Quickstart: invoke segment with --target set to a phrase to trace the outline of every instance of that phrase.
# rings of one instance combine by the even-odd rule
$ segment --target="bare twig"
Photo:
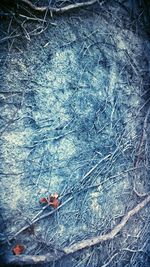
[[[78,242],[69,247],[64,248],[64,251],[68,254],[70,254],[88,247],[90,247],[104,241],[112,239],[119,233],[131,217],[136,214],[150,202],[150,195],[147,197],[141,202],[126,214],[118,225],[111,231],[107,234],[103,235],[93,238],[84,240],[80,242]]]
[[[21,266],[32,264],[38,264],[47,263],[59,260],[61,258],[65,255],[64,254],[59,252],[60,253],[56,255],[56,253],[48,253],[44,255],[22,255],[15,257],[17,256],[11,256],[5,259],[4,260],[4,265],[6,262],[6,264],[18,266],[18,265]]]
[[[112,256],[106,263],[101,266],[102,267],[107,267],[112,261],[119,253],[118,252],[113,255]]]
[[[56,209],[53,210],[42,215],[42,214],[49,206],[49,204],[48,204],[41,209],[32,219],[29,224],[26,225],[16,232],[12,237],[8,238],[9,242],[10,241],[15,238],[24,231],[26,230],[34,224],[43,219],[50,216],[56,212],[56,211],[60,209],[73,199],[75,197],[72,195],[77,194],[86,190],[93,189],[98,187],[111,179],[115,178],[122,175],[123,174],[128,172],[133,171],[138,168],[140,168],[140,166],[136,168],[131,168],[127,170],[122,173],[120,173],[116,175],[110,177],[104,181],[99,183],[95,185],[91,185],[85,188],[82,188],[75,191],[70,190],[72,191],[66,193],[66,194],[61,196],[60,199],[61,199],[66,196],[71,194],[71,196]],[[105,158],[106,160],[106,157]]]
[[[137,156],[135,160],[134,165],[136,167],[138,167],[139,164],[142,151],[142,147],[143,147],[146,135],[147,125],[150,112],[150,106],[148,109],[144,120],[142,133],[140,142],[138,150]],[[142,197],[147,195],[149,193],[139,193],[137,189],[136,188],[136,181],[135,179],[133,186],[133,190],[137,196]]]
[[[127,213],[122,219],[120,223],[115,226],[114,229],[109,232],[109,233],[92,238],[81,241],[78,242],[68,247],[65,247],[63,250],[58,253],[50,253],[43,255],[36,255],[38,256],[28,255],[12,256],[6,257],[5,262],[8,264],[17,264],[21,265],[34,264],[46,263],[56,261],[66,255],[69,255],[81,250],[95,245],[105,241],[113,239],[122,229],[126,224],[130,218],[136,214],[147,205],[150,201],[150,195],[145,198],[145,199],[132,209],[129,211]],[[111,260],[118,254],[116,254],[109,260]],[[103,266],[107,266],[106,264]]]
[[[47,6],[38,7],[28,0],[21,0],[21,4],[22,3],[26,5],[30,8],[35,11],[41,12],[50,11],[51,13],[60,14],[71,10],[75,10],[73,9],[89,6],[94,4],[99,1],[97,0],[92,0],[85,2],[77,3],[68,5],[64,7],[58,8]],[[103,3],[102,1],[101,5]]]
[[[46,20],[45,19],[41,19],[39,18],[26,16],[22,14],[19,14],[19,16],[26,19],[26,20],[30,20],[42,22],[46,22]]]
[[[143,128],[141,137],[140,144],[138,150],[137,157],[135,161],[134,166],[137,167],[139,162],[142,149],[142,147],[144,143],[146,132],[147,127],[148,119],[150,112],[150,107],[149,107],[144,120]]]
[[[23,227],[12,236],[13,237],[8,238],[8,241],[10,241],[17,237],[20,234],[24,231],[28,229],[32,225],[45,218],[51,215],[57,211],[64,206],[74,198],[72,197],[69,198],[59,206],[58,207],[58,208],[51,211],[43,215],[40,214],[50,205],[46,205],[34,218],[30,221],[30,224],[26,225]],[[42,215],[39,217],[37,216]]]
[[[105,160],[109,159],[111,156],[111,154],[108,154],[107,156],[103,158],[93,167],[84,175],[81,181],[82,182],[96,169],[99,165],[101,163]]]

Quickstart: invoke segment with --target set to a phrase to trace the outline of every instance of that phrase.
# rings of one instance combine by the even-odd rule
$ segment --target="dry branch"
[[[146,134],[147,127],[149,115],[150,113],[150,107],[149,107],[144,120],[143,128],[140,142],[138,150],[137,157],[134,163],[134,166],[137,167],[139,163],[140,158],[142,149],[144,142]]]
[[[144,120],[142,133],[140,143],[139,145],[137,154],[134,164],[135,167],[138,167],[140,160],[142,152],[142,147],[143,149],[144,142],[146,138],[146,134],[148,133],[146,133],[148,125],[148,120],[150,112],[150,106],[148,109]],[[133,186],[133,190],[136,194],[138,197],[142,197],[147,195],[147,193],[142,193],[142,194],[138,192],[138,190],[136,188],[136,176],[135,174],[135,178]]]
[[[86,7],[94,4],[99,1],[97,0],[93,0],[85,2],[77,3],[68,5],[64,7],[58,8],[54,7],[46,6],[39,7],[35,5],[28,0],[21,0],[21,4],[22,3],[26,5],[31,9],[35,11],[41,12],[50,11],[52,13],[59,14],[69,11],[73,10],[77,8]],[[103,3],[102,1],[101,5]]]
[[[40,214],[50,205],[46,205],[31,221],[30,224],[26,225],[23,227],[18,231],[11,237],[6,241],[10,241],[17,237],[17,236],[23,232],[36,223],[41,220],[48,217],[57,211],[65,205],[74,198],[72,197],[69,198],[63,203],[59,206],[58,207],[57,209],[53,209],[53,210],[43,215]],[[42,215],[39,217],[37,216]]]
[[[8,239],[9,242],[15,238],[20,234],[26,230],[39,221],[46,218],[50,216],[56,212],[64,206],[69,202],[73,200],[73,198],[72,194],[77,194],[89,189],[96,188],[100,186],[104,183],[110,180],[111,179],[115,178],[122,175],[122,173],[118,173],[117,175],[110,176],[108,179],[103,182],[101,182],[95,185],[91,185],[87,187],[83,188],[81,188],[73,192],[72,190],[61,197],[60,199],[66,196],[71,194],[71,196],[56,209],[50,211],[45,214],[42,215],[43,211],[45,211],[49,206],[49,204],[42,208],[32,219],[28,224],[24,226],[19,230],[12,236],[9,238]],[[110,157],[110,155],[109,155],[105,157],[100,161],[99,161],[97,165],[96,165],[89,171],[83,176],[82,180],[83,180],[88,177],[97,166],[104,160]],[[137,167],[131,168],[125,171],[124,172],[124,173],[135,170],[138,168],[141,168],[141,166],[139,166]],[[148,195],[146,194],[147,195],[142,195],[144,196]]]
[[[4,259],[4,264],[14,265],[21,266],[33,264],[40,264],[47,263],[59,260],[61,258],[64,256],[64,253],[60,253],[59,251],[59,255],[55,253],[48,253],[44,255],[28,255],[12,256],[8,257],[10,258]]]
[[[10,264],[14,265],[16,264],[21,265],[46,263],[58,260],[66,255],[69,255],[81,250],[98,244],[104,241],[110,240],[114,238],[122,229],[126,224],[130,218],[136,214],[147,205],[150,201],[150,195],[149,195],[141,202],[131,210],[124,216],[119,224],[114,227],[114,229],[109,232],[109,233],[92,238],[81,241],[74,244],[68,247],[65,247],[62,251],[55,253],[50,253],[43,255],[38,255],[36,256],[30,255],[10,256],[5,259],[6,264]]]
[[[150,202],[150,195],[141,202],[134,208],[127,213],[123,218],[119,224],[111,231],[107,234],[96,237],[95,238],[87,239],[83,241],[76,243],[73,245],[69,247],[64,248],[64,251],[68,254],[70,254],[85,248],[90,247],[104,241],[112,239],[116,236],[125,225],[131,217],[137,213],[143,208]]]
[[[11,237],[7,239],[9,240],[6,241],[10,241],[15,238],[24,231],[28,229],[32,225],[45,218],[51,215],[61,208],[73,199],[73,196],[70,197],[56,209],[49,212],[43,215],[41,215],[43,212],[49,205],[47,205],[43,208],[42,209],[40,212],[38,212],[30,222],[30,224],[24,226]],[[102,161],[107,159],[110,158],[110,154],[108,155],[99,161],[98,164],[97,164],[89,171],[83,176],[82,181],[90,175],[97,167]],[[72,191],[70,192],[69,193],[69,194],[73,192]],[[66,195],[68,195],[67,193]]]

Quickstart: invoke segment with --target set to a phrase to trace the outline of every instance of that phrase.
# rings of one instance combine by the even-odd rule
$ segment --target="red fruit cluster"
[[[59,194],[55,193],[46,198],[45,197],[40,199],[39,202],[42,204],[48,204],[54,208],[57,209],[60,204],[58,199],[58,195]]]
[[[12,251],[14,255],[17,255],[15,256],[22,254],[25,248],[23,245],[18,244],[14,247],[13,247]]]

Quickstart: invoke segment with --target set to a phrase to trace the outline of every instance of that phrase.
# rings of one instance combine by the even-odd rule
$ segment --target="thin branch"
[[[150,107],[149,107],[146,114],[144,121],[142,133],[140,143],[138,150],[137,157],[134,163],[134,166],[137,167],[139,163],[140,158],[142,149],[144,142],[146,134],[147,127],[149,115],[150,113]]]
[[[48,253],[44,255],[27,255],[11,256],[4,258],[4,264],[12,265],[16,266],[21,266],[35,264],[43,264],[56,261],[63,257],[66,254],[64,253],[59,252],[59,254],[53,253]]]
[[[51,215],[57,211],[64,206],[74,198],[72,197],[69,198],[59,206],[58,207],[58,208],[51,211],[45,214],[41,215],[41,213],[50,205],[46,205],[34,218],[30,221],[30,224],[26,225],[23,227],[11,237],[7,239],[9,240],[6,241],[10,241],[17,237],[17,236],[26,230],[32,225],[45,218]],[[37,216],[42,215],[39,217]]]
[[[30,20],[42,22],[46,22],[46,20],[34,17],[24,16],[26,15],[20,14],[19,13],[19,17],[25,18],[26,20]]]
[[[71,194],[71,196],[56,209],[53,210],[42,215],[42,214],[49,206],[49,204],[48,204],[41,209],[32,219],[29,224],[28,224],[24,226],[19,230],[12,236],[9,238],[8,239],[9,242],[15,238],[20,234],[29,228],[34,224],[41,220],[50,216],[56,212],[64,206],[74,198],[72,195],[80,193],[86,190],[86,191],[90,189],[96,188],[103,184],[111,179],[115,178],[122,175],[123,174],[134,170],[138,168],[142,168],[139,166],[137,167],[131,168],[127,170],[122,173],[116,174],[118,175],[111,176],[107,179],[106,180],[95,185],[91,185],[85,188],[82,188],[77,190],[73,192],[72,190],[64,195],[60,196],[60,200],[64,197]],[[89,173],[90,172],[86,173],[89,174]],[[105,158],[106,160],[106,157]]]
[[[150,106],[148,109],[144,120],[142,133],[140,142],[138,150],[136,160],[135,158],[134,166],[137,167],[138,167],[139,164],[142,151],[142,147],[143,147],[146,136],[146,135],[148,120],[150,112]],[[133,190],[138,197],[142,197],[147,195],[149,193],[142,193],[142,194],[138,192],[138,190],[136,188],[136,178],[133,184]]]
[[[114,254],[109,260],[110,261],[108,261],[100,267],[107,267],[112,261],[119,253],[118,252]]]
[[[136,214],[150,202],[150,195],[147,197],[141,202],[126,214],[121,221],[110,233],[93,238],[84,240],[80,242],[78,242],[69,247],[64,248],[64,251],[68,254],[70,254],[88,247],[90,247],[94,245],[98,244],[101,242],[112,239],[116,236],[125,225],[132,216]]]
[[[5,258],[5,263],[15,265],[15,264],[22,265],[35,264],[48,263],[59,260],[61,258],[67,255],[69,255],[81,250],[98,244],[105,241],[113,239],[122,229],[126,224],[129,220],[130,218],[136,214],[147,205],[150,201],[150,195],[149,195],[141,202],[131,210],[127,212],[127,213],[122,219],[120,223],[114,227],[114,229],[109,232],[109,233],[92,238],[81,241],[78,242],[68,247],[66,247],[61,251],[58,253],[50,253],[43,255],[39,255],[35,256],[31,255],[20,255],[16,257],[17,256],[9,256]]]
[[[58,8],[54,7],[46,6],[39,7],[35,5],[28,0],[21,0],[21,4],[22,3],[26,5],[31,9],[35,11],[41,12],[50,11],[52,13],[59,14],[69,11],[79,8],[84,7],[90,6],[96,3],[97,2],[99,1],[97,0],[93,0],[85,2],[77,3],[68,5],[64,7]],[[101,4],[104,2],[99,3]]]

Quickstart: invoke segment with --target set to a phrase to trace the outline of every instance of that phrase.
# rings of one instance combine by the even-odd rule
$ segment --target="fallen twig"
[[[58,208],[51,211],[38,217],[49,205],[47,205],[33,218],[30,222],[30,224],[26,225],[23,227],[12,236],[13,237],[8,238],[7,242],[8,240],[9,242],[15,238],[20,234],[26,230],[34,224],[39,221],[51,215],[57,211],[73,199],[73,197],[71,197],[69,198],[59,206],[58,207]]]
[[[150,112],[150,107],[149,107],[146,114],[144,121],[142,133],[140,142],[137,154],[137,157],[134,163],[134,166],[137,167],[139,163],[142,150],[143,145],[144,143],[146,132],[147,127],[148,119]]]
[[[27,255],[11,256],[7,257],[3,260],[4,262],[3,264],[22,266],[26,265],[37,264],[39,265],[40,264],[52,262],[56,261],[63,257],[65,253],[61,252],[58,253],[60,254],[52,253],[48,253],[44,255]]]
[[[66,247],[61,251],[63,252],[55,253],[50,253],[43,255],[39,255],[35,256],[31,255],[20,255],[16,257],[17,256],[9,256],[5,258],[5,263],[15,265],[15,264],[20,265],[37,264],[53,262],[58,260],[66,255],[69,255],[81,250],[95,245],[105,241],[113,239],[122,229],[126,224],[130,218],[136,214],[147,205],[150,201],[150,195],[149,195],[141,202],[131,210],[127,212],[127,214],[122,218],[121,222],[114,227],[114,229],[109,232],[109,233],[92,238],[81,241],[78,242],[68,247]]]
[[[82,192],[86,190],[86,191],[90,189],[96,188],[100,186],[106,182],[113,178],[115,178],[123,174],[121,173],[118,174],[110,177],[108,179],[95,185],[87,186],[89,187],[79,189],[73,192],[72,190],[64,195],[60,196],[60,199],[67,196],[67,195],[71,195],[66,201],[61,204],[58,208],[46,213],[42,215],[42,214],[49,206],[49,204],[48,204],[41,209],[32,219],[29,224],[26,225],[19,230],[12,236],[10,238],[9,237],[7,241],[10,241],[17,237],[20,234],[32,226],[32,225],[45,218],[48,217],[54,213],[58,210],[60,209],[73,199],[72,193],[73,194],[77,194]],[[136,170],[137,168],[141,168],[141,166],[136,167],[132,168],[131,168],[123,172],[125,173]]]
[[[77,8],[89,6],[94,4],[99,1],[97,0],[92,0],[85,2],[77,3],[68,5],[64,7],[59,8],[47,6],[38,7],[28,0],[21,0],[21,4],[22,3],[26,5],[31,9],[35,11],[41,12],[50,11],[51,13],[60,14]],[[101,5],[103,3],[102,1]]]
[[[135,160],[134,165],[136,167],[138,167],[140,161],[141,153],[142,155],[142,150],[144,143],[145,140],[147,127],[149,115],[150,113],[150,106],[147,111],[146,115],[144,119],[143,127],[140,143],[138,149],[137,155]],[[137,189],[136,188],[136,178],[133,183],[133,190],[136,194],[139,197],[143,197],[147,195],[149,193],[139,193]]]
[[[147,197],[141,202],[131,210],[124,216],[119,224],[111,231],[107,234],[103,235],[93,238],[84,240],[80,242],[78,242],[69,247],[64,248],[64,251],[68,254],[70,254],[85,248],[90,247],[104,241],[112,239],[116,236],[125,225],[131,217],[137,213],[143,208],[150,202],[150,195]]]

